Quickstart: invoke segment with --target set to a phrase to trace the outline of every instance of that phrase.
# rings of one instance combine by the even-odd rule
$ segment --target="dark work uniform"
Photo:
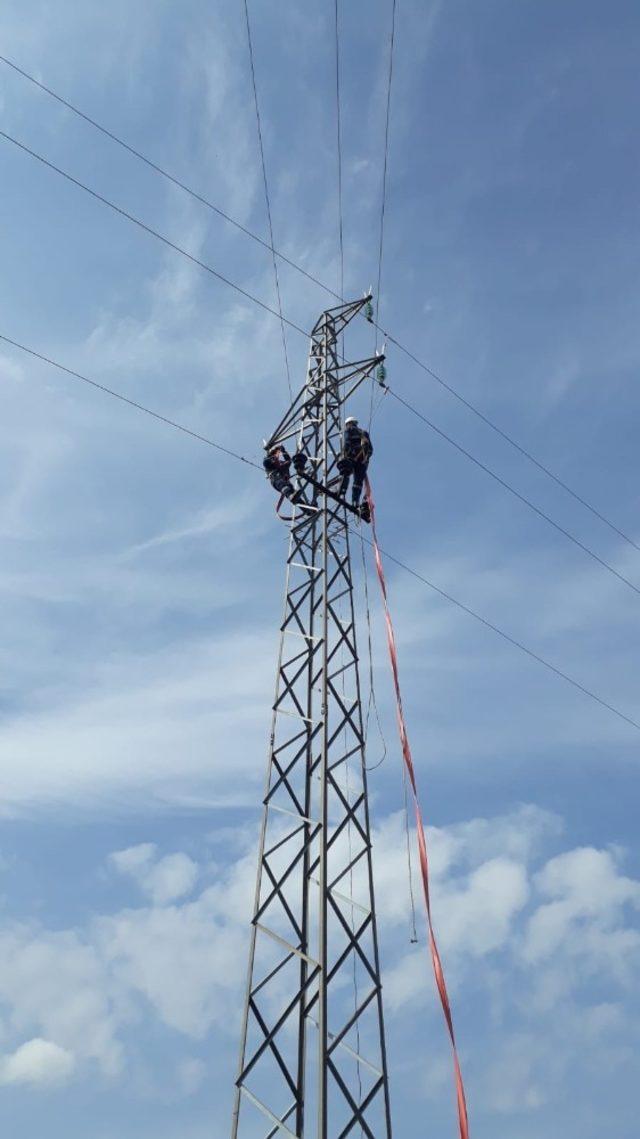
[[[353,474],[352,499],[354,507],[359,505],[369,461],[373,451],[370,437],[367,431],[355,424],[350,424],[344,429],[342,453],[338,463],[338,468],[342,476],[339,493],[342,498],[346,495],[350,479]]]
[[[276,491],[289,499],[296,493],[290,476],[291,457],[282,445],[276,450],[269,453],[262,462],[267,473],[267,477]]]

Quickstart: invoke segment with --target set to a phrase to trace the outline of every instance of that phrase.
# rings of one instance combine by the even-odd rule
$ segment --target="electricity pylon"
[[[308,478],[300,478],[306,509],[293,505],[262,829],[232,1133],[232,1139],[303,1137],[307,1139],[342,1139],[351,1133],[373,1139],[392,1139],[377,933],[372,873],[370,828],[349,537],[350,515],[335,495],[345,402],[364,380],[371,379],[381,356],[351,364],[340,362],[337,339],[370,297],[324,312],[312,332],[307,382],[268,443],[283,442],[306,455]]]

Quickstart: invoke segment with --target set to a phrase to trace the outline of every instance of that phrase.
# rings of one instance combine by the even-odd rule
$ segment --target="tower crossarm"
[[[373,357],[355,362],[341,361],[337,349],[338,338],[350,322],[371,300],[368,294],[363,299],[326,311],[316,325],[312,333],[307,380],[296,396],[293,402],[265,444],[266,448],[287,442],[296,437],[302,424],[310,426],[314,419],[314,413],[319,414],[322,395],[321,373],[323,366],[325,346],[324,339],[327,326],[331,329],[331,351],[334,358],[332,362],[332,382],[337,388],[335,394],[338,406],[342,406],[365,380],[369,379],[384,358],[384,352],[379,352]]]

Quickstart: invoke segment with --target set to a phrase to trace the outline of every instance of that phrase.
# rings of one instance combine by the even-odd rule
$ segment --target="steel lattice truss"
[[[285,1135],[318,1139],[342,1139],[350,1134],[390,1139],[391,1133],[379,963],[371,862],[371,848],[348,524],[346,508],[318,489],[337,480],[344,401],[374,371],[379,357],[352,365],[339,362],[338,337],[367,299],[324,312],[313,331],[307,382],[270,441],[293,439],[306,454],[314,482],[303,481],[309,513],[295,507],[292,522],[255,903],[252,927],[249,971],[232,1139],[273,1139]]]

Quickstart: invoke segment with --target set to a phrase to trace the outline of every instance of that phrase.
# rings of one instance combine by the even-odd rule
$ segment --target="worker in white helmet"
[[[359,509],[364,481],[371,456],[373,452],[373,448],[369,434],[365,429],[359,426],[357,418],[353,416],[348,416],[345,421],[342,443],[342,451],[337,465],[342,477],[339,491],[340,497],[345,497],[347,492],[350,479],[353,475],[352,494],[352,501],[354,508]]]

